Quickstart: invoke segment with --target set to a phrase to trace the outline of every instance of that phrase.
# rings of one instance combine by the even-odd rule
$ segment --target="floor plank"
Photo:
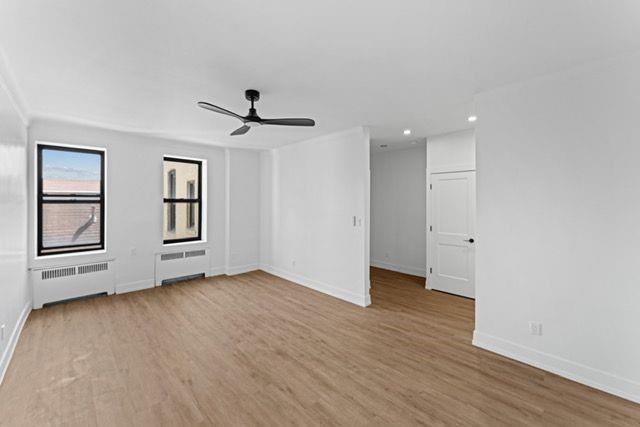
[[[0,425],[336,425],[460,425],[483,426],[515,425],[640,426],[640,406],[471,346],[474,317],[474,301],[424,289],[423,279],[375,268],[371,270],[373,305],[365,309],[296,285],[263,272],[204,279],[133,293],[62,304],[31,312],[0,391]]]

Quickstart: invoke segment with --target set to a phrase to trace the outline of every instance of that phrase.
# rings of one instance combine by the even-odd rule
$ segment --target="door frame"
[[[432,184],[431,175],[434,174],[450,173],[455,172],[477,172],[475,164],[452,164],[452,165],[429,167],[426,168],[426,228],[426,270],[425,289],[432,290],[429,279],[434,265],[434,261],[432,251],[433,235],[429,227],[432,226],[432,214],[431,210],[432,204]],[[476,187],[476,201],[477,199],[477,185]]]

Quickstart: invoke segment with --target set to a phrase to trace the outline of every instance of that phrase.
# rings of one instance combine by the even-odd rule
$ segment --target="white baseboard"
[[[610,373],[606,372],[540,351],[493,336],[474,330],[473,345],[521,362],[553,373],[566,378],[640,404],[640,383],[629,380]]]
[[[371,297],[370,293],[367,293],[365,296],[364,300],[364,304],[362,304],[363,307],[367,307],[367,306],[371,305]],[[358,305],[360,305],[359,303]]]
[[[361,295],[340,289],[328,284],[321,282],[293,273],[271,266],[261,266],[262,270],[279,277],[292,282],[320,292],[343,300],[360,306],[365,307],[371,304],[371,299],[369,294],[365,295]]]
[[[116,284],[116,294],[120,294],[153,288],[155,286],[154,279],[149,279],[145,280],[136,281],[122,284]]]
[[[211,277],[215,276],[224,275],[225,273],[225,268],[224,266],[220,266],[218,267],[213,267],[211,268],[208,276],[206,277]]]
[[[32,307],[32,301],[28,301],[21,312],[19,317],[9,339],[8,343],[0,359],[0,383],[1,385],[17,344],[18,340]]]
[[[229,276],[246,273],[252,271],[258,270],[259,268],[258,264],[246,264],[248,265],[235,266],[227,267],[225,270],[225,274]]]
[[[386,262],[377,260],[371,260],[370,263],[371,266],[389,270],[420,277],[426,277],[426,270],[424,269],[413,267],[396,264]]]

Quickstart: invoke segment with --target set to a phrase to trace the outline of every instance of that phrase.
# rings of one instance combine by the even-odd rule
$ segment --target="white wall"
[[[640,402],[640,251],[640,119],[640,54],[606,61],[480,94],[476,100],[478,123],[476,131],[478,175],[477,302],[475,344],[636,401]],[[529,335],[527,323],[531,320],[543,322],[543,336]]]
[[[227,175],[227,159],[223,148],[149,137],[49,120],[34,120],[29,129],[29,188],[30,200],[34,199],[33,148],[36,141],[103,147],[107,149],[106,239],[107,255],[75,255],[70,258],[35,259],[35,234],[33,202],[29,214],[29,259],[32,266],[58,265],[62,262],[87,262],[109,258],[116,258],[116,291],[120,292],[153,286],[154,270],[154,254],[172,248],[162,244],[162,157],[166,154],[198,158],[207,160],[207,187],[206,242],[185,245],[192,248],[211,248],[211,274],[222,274],[230,267],[258,264],[258,250],[259,170],[258,153],[248,153],[243,150],[229,150],[228,161],[232,168]],[[226,265],[226,234],[229,230],[230,253],[234,254],[235,259]],[[235,193],[230,197],[231,207],[228,213],[226,199],[228,185]],[[234,218],[227,221],[226,214],[232,213]],[[235,181],[226,183],[228,176]],[[227,231],[226,223],[232,224]],[[246,227],[241,226],[246,220]]]
[[[271,255],[272,251],[271,244],[274,231],[272,227],[273,193],[273,154],[271,150],[260,151],[260,240],[260,251],[259,260],[261,269],[267,270],[272,263]]]
[[[464,130],[461,131],[434,136],[427,138],[427,168],[430,173],[446,172],[462,170],[470,170],[475,169],[476,163],[476,150],[475,139],[473,130]]]
[[[8,364],[22,325],[30,309],[30,293],[27,280],[27,191],[26,128],[13,105],[0,76],[0,327],[4,324],[4,330],[0,332],[0,383]]]
[[[371,155],[371,264],[379,267],[425,277],[426,251],[426,232],[425,228],[426,216],[426,148],[424,143],[413,148],[376,152]]]
[[[273,150],[262,158],[263,162],[270,163],[272,170],[271,226],[270,241],[262,246],[269,249],[269,254],[262,254],[262,259],[271,261],[266,270],[298,283],[363,306],[370,304],[368,271],[369,263],[368,233],[369,163],[369,135],[366,129],[356,128]],[[352,224],[355,215],[357,224]]]
[[[228,197],[228,225],[229,237],[228,254],[226,269],[226,274],[236,274],[258,269],[259,265],[260,240],[260,197],[261,189],[260,152],[253,150],[237,150],[227,149]]]

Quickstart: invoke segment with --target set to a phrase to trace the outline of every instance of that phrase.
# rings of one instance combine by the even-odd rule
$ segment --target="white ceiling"
[[[19,94],[30,116],[53,116],[115,127],[234,146],[273,147],[357,125],[370,125],[373,141],[393,145],[407,142],[401,130],[412,128],[411,139],[464,128],[475,92],[640,48],[640,0],[399,0],[394,2],[365,0],[270,1],[158,0],[1,0],[0,5],[0,41]],[[236,120],[197,108],[196,101],[204,100],[246,115],[248,105],[242,92],[249,87],[262,91],[257,112],[264,117],[312,117],[318,122],[315,128],[261,127],[237,138],[227,134],[240,125]]]

